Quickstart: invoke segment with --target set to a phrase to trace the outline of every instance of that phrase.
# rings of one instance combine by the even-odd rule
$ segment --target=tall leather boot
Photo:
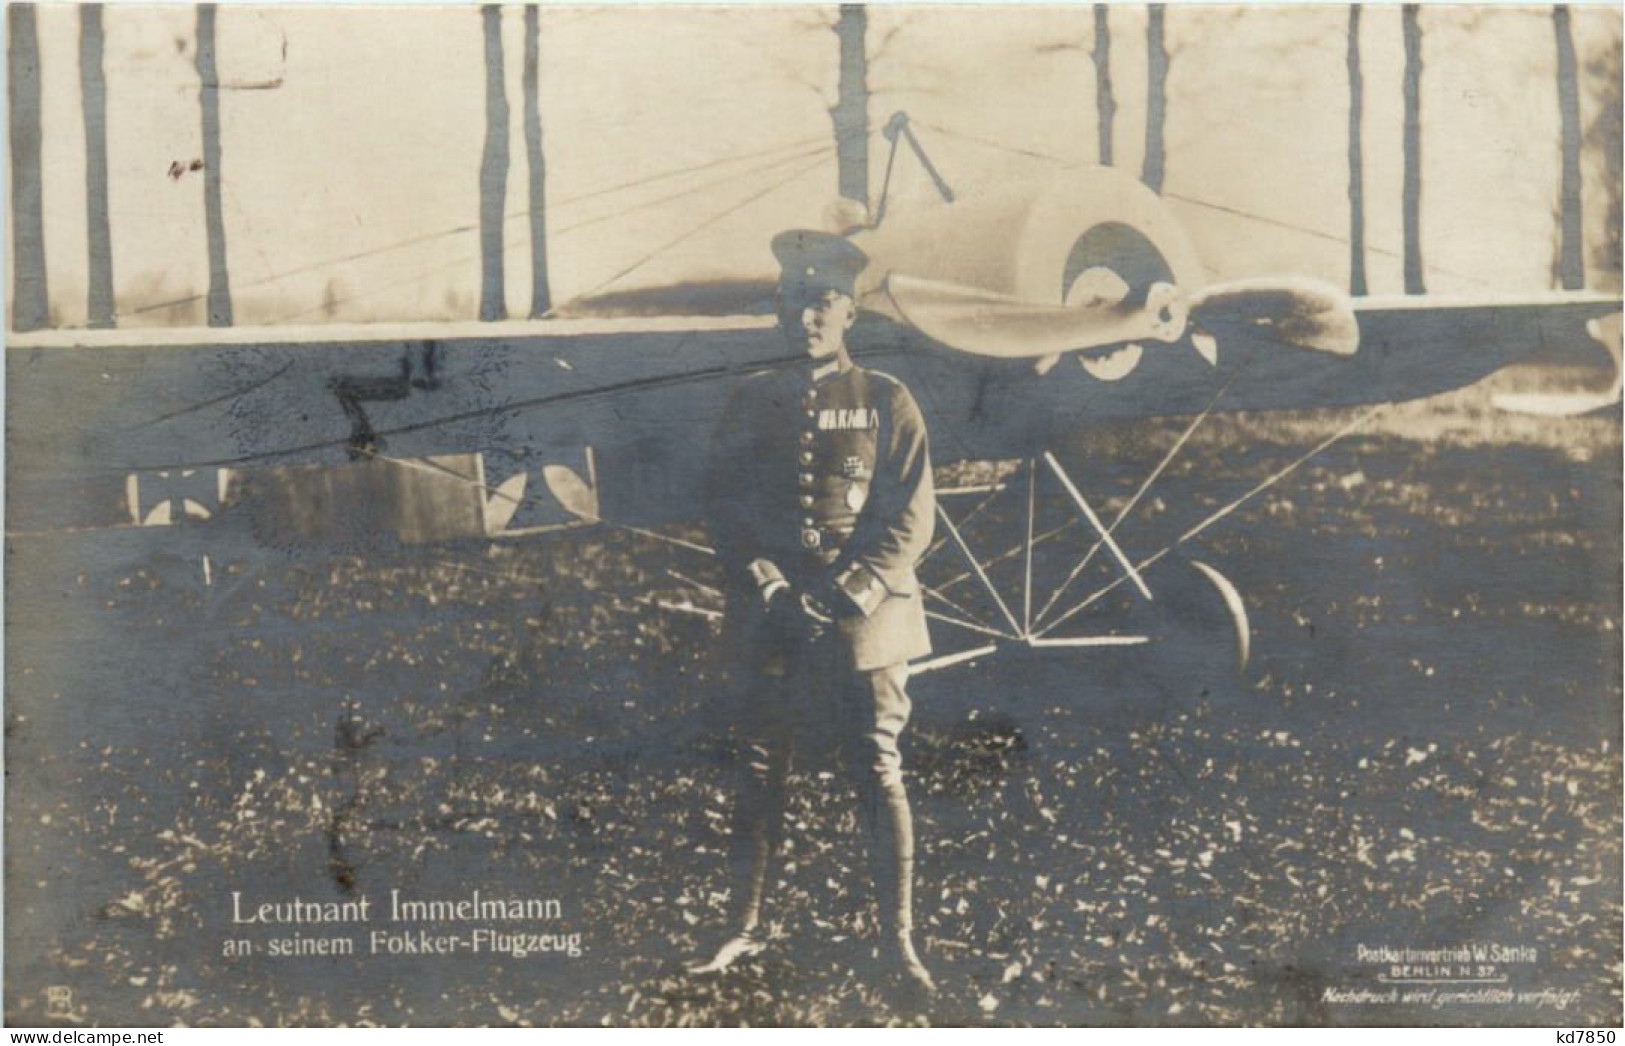
[[[913,944],[913,884],[914,842],[913,823],[903,776],[899,741],[912,709],[906,693],[908,666],[901,665],[860,674],[848,692],[854,703],[862,741],[847,748],[853,757],[851,769],[858,784],[860,822],[880,910],[882,953],[911,995],[929,997],[935,993],[936,985]]]
[[[760,954],[766,948],[760,929],[761,915],[770,868],[782,837],[785,782],[788,770],[788,751],[771,751],[768,746],[752,745],[749,751],[749,762],[744,771],[735,807],[729,861],[732,874],[733,908],[730,917],[732,933],[709,959],[688,964],[691,973],[715,973],[725,971],[738,961]]]
[[[859,802],[865,825],[865,843],[879,908],[882,958],[889,963],[908,991],[927,998],[935,994],[937,985],[917,953],[913,941],[913,830],[911,813],[900,773],[874,775]]]

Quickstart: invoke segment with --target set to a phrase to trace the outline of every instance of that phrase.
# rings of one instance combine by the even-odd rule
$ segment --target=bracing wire
[[[677,236],[648,252],[604,281],[571,299],[571,303],[600,294],[607,288],[706,229],[711,227],[767,196],[782,189],[833,159],[833,155],[820,157],[810,164],[793,172],[788,176],[756,192],[721,212],[709,217]],[[833,154],[833,146],[821,151]]]
[[[560,236],[644,210],[746,177],[762,175],[807,158],[827,152],[831,147],[826,145],[753,167],[743,172],[733,172],[723,178],[692,186],[603,215],[588,219],[553,230],[550,235]],[[472,264],[479,260],[480,254],[468,254],[388,283],[373,286],[356,294],[330,302],[323,302],[271,320],[272,325],[287,323],[315,312],[347,304],[415,282],[444,271]],[[530,247],[528,240],[522,240],[508,245],[505,250],[511,252]]]
[[[599,188],[574,196],[551,201],[547,205],[550,211],[629,190],[635,189],[733,164],[757,160],[782,152],[801,151],[827,141],[827,136],[821,135],[754,151],[740,153]],[[244,282],[233,281],[239,290],[261,286],[334,266],[347,264],[383,254],[478,231],[479,223],[467,223],[282,271]],[[186,305],[203,299],[206,294],[196,294],[167,300],[123,311],[123,315],[138,315]],[[528,218],[533,210],[527,207],[504,215],[504,222]],[[647,202],[612,212],[616,215],[648,206]]]

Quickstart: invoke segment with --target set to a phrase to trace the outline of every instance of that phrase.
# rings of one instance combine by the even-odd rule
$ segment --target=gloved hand
[[[809,619],[821,625],[829,625],[834,623],[835,617],[835,612],[820,594],[807,590],[799,593],[799,603],[802,613]]]
[[[823,637],[834,624],[833,611],[812,591],[804,591],[799,594],[798,603],[806,638],[810,640],[817,640]]]
[[[809,590],[819,609],[832,621],[862,613],[861,609],[847,592],[831,578],[826,578],[813,584]]]
[[[811,591],[793,589],[786,585],[768,600],[764,610],[772,631],[780,643],[795,644],[821,640],[834,626],[834,617],[829,607]]]
[[[748,569],[757,586],[761,609],[777,642],[784,644],[815,641],[824,637],[833,626],[838,613],[850,608],[851,600],[832,582],[823,582],[805,590],[793,588],[776,565],[764,558],[750,562]]]
[[[787,583],[781,582],[763,597],[762,611],[768,623],[769,632],[777,644],[783,646],[792,645],[802,639],[806,630],[805,620],[797,596]]]

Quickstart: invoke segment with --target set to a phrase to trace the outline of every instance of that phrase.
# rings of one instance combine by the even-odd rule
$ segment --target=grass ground
[[[769,953],[720,978],[686,976],[679,962],[718,940],[727,896],[723,859],[734,762],[716,704],[729,681],[707,595],[671,573],[712,581],[708,563],[632,535],[593,531],[526,543],[220,564],[204,586],[192,561],[157,555],[112,573],[83,566],[90,556],[10,542],[7,627],[6,1012],[9,1023],[194,1024],[1616,1024],[1621,1020],[1620,418],[1527,419],[1490,411],[1483,387],[1385,413],[1206,532],[1186,552],[1224,570],[1244,595],[1252,619],[1253,661],[1240,680],[1181,554],[1163,559],[1146,577],[1165,597],[1155,613],[1117,592],[1071,622],[1083,631],[1197,627],[1193,641],[1100,653],[1000,654],[917,678],[905,753],[920,837],[920,938],[944,992],[926,1012],[891,1005],[870,962],[874,922],[849,788],[829,764],[805,765],[793,781],[791,844],[773,888]],[[463,897],[475,886],[486,896],[553,897],[564,915],[548,932],[580,933],[581,955],[275,957],[269,940],[349,935],[365,953],[370,927],[234,926],[231,894],[252,900]],[[1147,555],[1347,422],[1349,411],[1211,419],[1119,532],[1132,555]],[[1064,455],[1105,513],[1119,508],[1184,427],[1172,419],[1086,434]],[[1513,949],[1485,974],[1505,987],[1421,986],[1393,1005],[1344,1001],[1393,972],[1369,950],[1475,945]],[[986,509],[967,534],[990,550],[1019,541],[1023,520],[1006,502]],[[1080,546],[1069,533],[1044,544],[1038,577],[1053,581]],[[997,625],[993,601],[961,582],[962,608]],[[1075,582],[1080,597],[1111,576],[1104,563]],[[1020,557],[999,568],[994,582],[1014,592]],[[930,564],[939,583],[956,571],[949,548]],[[1054,491],[1039,497],[1042,520],[1063,519]],[[230,939],[253,940],[256,954],[225,956]]]

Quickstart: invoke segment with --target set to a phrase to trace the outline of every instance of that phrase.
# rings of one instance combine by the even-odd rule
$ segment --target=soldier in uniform
[[[909,718],[908,661],[930,651],[915,565],[931,541],[935,503],[924,421],[909,391],[896,378],[853,365],[844,339],[855,318],[854,281],[868,259],[844,237],[794,230],[775,237],[772,248],[782,267],[778,297],[779,329],[805,358],[790,366],[752,376],[736,390],[713,436],[708,489],[712,531],[725,572],[728,601],[727,630],[741,680],[733,721],[748,753],[735,808],[733,839],[733,934],[698,971],[719,971],[763,949],[761,908],[783,828],[786,777],[795,748],[838,750],[859,791],[859,821],[880,907],[883,953],[909,988],[929,994],[935,987],[912,941],[913,830],[898,740]]]

